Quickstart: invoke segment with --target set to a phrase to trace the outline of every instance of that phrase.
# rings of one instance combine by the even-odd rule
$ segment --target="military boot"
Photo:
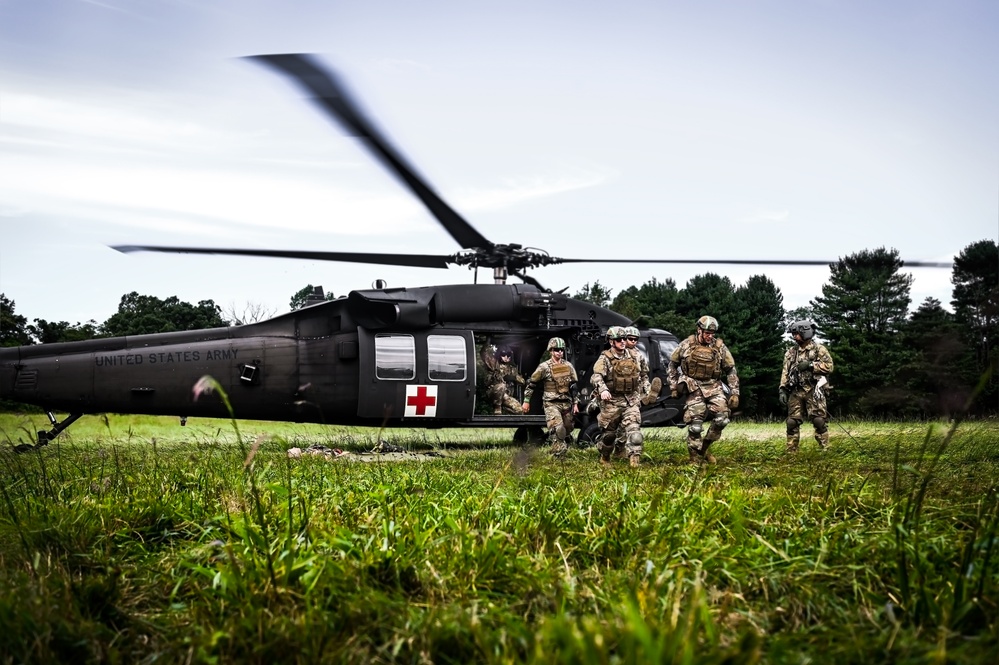
[[[662,388],[662,382],[661,378],[655,376],[650,385],[650,392],[640,400],[643,405],[649,405],[655,403],[659,398]]]
[[[790,433],[787,437],[787,443],[786,452],[797,452],[799,448],[799,434],[790,435]]]
[[[689,460],[691,464],[702,464],[704,460],[699,450],[688,446]]]
[[[828,449],[829,445],[829,432],[828,431],[821,433],[816,433],[815,438],[819,445],[822,450]]]
[[[640,455],[636,454],[629,455],[629,463],[630,467],[635,468],[640,467]]]
[[[718,439],[716,438],[710,438],[706,436],[704,440],[703,446],[701,452],[703,457],[705,461],[712,464],[716,463],[716,459],[713,455],[708,452],[709,447]]]

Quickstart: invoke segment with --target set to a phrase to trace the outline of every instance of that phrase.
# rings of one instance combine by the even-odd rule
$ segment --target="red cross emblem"
[[[406,385],[406,397],[404,417],[436,417],[438,386],[434,385]]]

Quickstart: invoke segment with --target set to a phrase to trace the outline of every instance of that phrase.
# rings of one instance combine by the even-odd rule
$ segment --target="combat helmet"
[[[611,326],[607,332],[607,339],[610,341],[619,340],[623,340],[626,336],[624,327],[620,326]]]
[[[718,321],[714,317],[705,315],[699,318],[697,322],[697,329],[700,330],[717,333],[719,329]]]
[[[799,320],[790,324],[788,331],[793,337],[795,333],[800,334],[803,340],[808,340],[812,339],[817,329],[817,325],[812,320]]]
[[[624,328],[624,332],[627,337],[639,337],[640,333],[637,327],[632,326],[628,326]]]
[[[497,348],[494,356],[498,361],[504,356],[508,356],[512,358],[513,354],[511,347],[505,345]]]
[[[564,352],[566,349],[566,343],[563,338],[558,337],[554,337],[549,340],[547,347],[547,350],[560,350]]]

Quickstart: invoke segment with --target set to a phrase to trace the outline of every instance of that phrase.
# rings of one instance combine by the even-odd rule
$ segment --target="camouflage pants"
[[[492,405],[494,415],[518,415],[522,413],[521,403],[509,394],[507,385],[504,383],[495,385],[490,387],[488,392]]]
[[[826,406],[826,399],[824,395],[816,396],[814,390],[809,389],[797,388],[788,395],[788,415],[786,424],[787,432],[787,447],[791,450],[797,450],[800,434],[800,426],[806,418],[812,422],[815,432],[815,438],[821,447],[827,447],[829,438],[828,429],[828,414]]]
[[[641,455],[643,448],[642,443],[633,443],[630,434],[635,433],[641,433],[641,416],[639,402],[638,393],[627,396],[614,396],[609,400],[600,402],[600,412],[596,420],[601,430],[597,447],[602,457],[608,457],[614,451],[618,429],[622,430],[625,436],[623,442],[627,455]]]
[[[687,446],[689,450],[698,453],[704,453],[710,445],[721,437],[722,431],[729,421],[728,398],[720,388],[720,383],[717,390],[707,390],[691,392],[686,399],[684,410],[684,421],[688,426]],[[702,440],[702,425],[707,420],[711,421],[708,431]]]
[[[546,419],[546,425],[549,431],[549,438],[552,454],[557,455],[564,454],[568,449],[568,439],[573,429],[573,410],[571,401],[554,401],[544,400],[543,407]],[[559,438],[557,431],[560,425],[564,428],[564,438]]]

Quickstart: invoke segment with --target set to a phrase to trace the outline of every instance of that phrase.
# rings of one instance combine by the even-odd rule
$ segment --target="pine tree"
[[[973,380],[984,380],[984,390],[977,400],[975,410],[979,412],[995,412],[999,403],[999,248],[993,240],[983,240],[967,246],[955,259],[952,277],[954,287],[952,304],[955,312],[955,319],[964,331],[965,340],[974,356]]]
[[[910,357],[900,333],[905,329],[910,301],[911,275],[900,273],[902,263],[897,250],[878,249],[859,252],[840,259],[831,266],[830,280],[822,286],[822,295],[811,302],[818,325],[836,364],[834,379],[836,403],[830,405],[831,410],[876,414],[892,413],[906,401],[906,390],[897,383],[896,370],[907,363]]]

